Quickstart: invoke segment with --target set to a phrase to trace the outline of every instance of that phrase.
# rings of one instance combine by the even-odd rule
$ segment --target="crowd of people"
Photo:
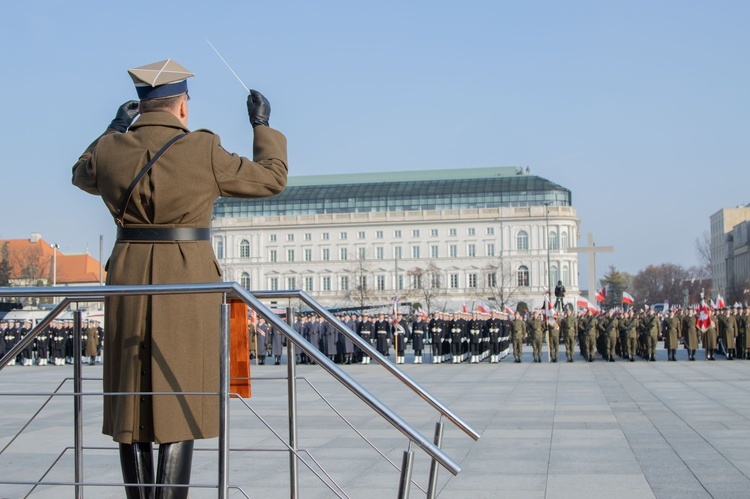
[[[19,365],[26,366],[35,365],[44,366],[49,365],[60,366],[73,363],[76,355],[74,351],[74,329],[72,320],[54,320],[38,334],[36,338],[28,345],[14,358],[10,360],[9,365]],[[104,331],[98,320],[83,321],[82,330],[82,349],[78,354],[82,357],[82,361],[94,365],[101,362],[101,354],[104,341]],[[0,322],[0,357],[4,356],[32,330],[32,322],[8,320]]]

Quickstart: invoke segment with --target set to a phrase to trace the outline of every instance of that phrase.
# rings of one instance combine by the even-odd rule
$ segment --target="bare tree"
[[[10,262],[9,247],[9,243],[6,241],[3,245],[0,251],[0,286],[5,287],[10,286],[10,281],[12,269],[12,266]]]
[[[710,234],[708,230],[704,230],[695,240],[696,255],[698,258],[699,266],[704,267],[708,272],[709,277],[711,273],[711,247]]]
[[[363,254],[356,261],[351,271],[354,282],[350,283],[349,290],[346,294],[347,298],[358,305],[360,314],[364,311],[365,307],[371,302],[372,297],[371,286],[368,282],[369,272],[369,268]]]
[[[508,304],[526,300],[526,295],[523,288],[518,285],[518,279],[516,273],[508,263],[501,263],[497,265],[493,264],[488,264],[484,269],[484,280],[482,286],[477,288],[477,295],[484,297],[486,296],[488,300],[496,302],[499,306],[503,310]]]
[[[432,314],[432,308],[437,305],[436,301],[440,299],[446,295],[447,291],[445,284],[442,280],[442,276],[439,267],[432,261],[428,261],[426,268],[415,268],[407,271],[407,275],[411,281],[411,285],[408,294],[421,301],[425,307],[428,314]]]
[[[50,279],[50,259],[45,257],[40,244],[33,244],[12,252],[9,256],[10,265],[17,270],[17,278],[21,285],[30,286],[42,286]]]

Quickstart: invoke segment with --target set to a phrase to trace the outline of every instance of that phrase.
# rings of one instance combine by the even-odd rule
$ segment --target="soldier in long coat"
[[[686,315],[682,319],[682,328],[683,340],[688,351],[688,357],[690,361],[695,361],[695,354],[698,347],[698,331],[696,323],[695,311],[693,309],[689,309]]]
[[[250,198],[271,196],[285,189],[287,174],[286,138],[268,126],[270,103],[259,93],[251,90],[247,100],[248,115],[254,130],[253,160],[229,153],[221,145],[219,137],[209,130],[188,131],[187,80],[193,74],[170,60],[130,70],[140,100],[123,103],[107,130],[87,148],[73,168],[73,184],[90,194],[99,195],[118,224],[118,237],[107,265],[107,285],[221,282],[221,269],[215,257],[209,237],[213,203],[221,196]],[[104,376],[104,392],[133,392],[146,394],[105,396],[103,431],[120,444],[124,478],[131,483],[148,483],[152,475],[148,465],[152,442],[161,443],[157,483],[189,482],[193,440],[218,436],[218,401],[216,396],[185,395],[151,396],[146,392],[216,392],[218,388],[219,322],[221,298],[219,294],[166,295],[109,297],[105,300],[107,325]],[[137,183],[133,182],[155,154],[181,135]],[[187,487],[171,490],[175,497],[186,497]],[[128,494],[144,492],[135,487],[126,487]],[[126,194],[133,184],[132,196]]]
[[[440,313],[439,312],[435,312],[428,325],[429,337],[429,341],[431,346],[432,362],[433,364],[442,363],[443,358],[442,347],[445,330],[445,325]]]
[[[417,316],[415,321],[412,324],[412,332],[411,336],[414,353],[414,358],[413,363],[418,364],[422,364],[422,358],[425,341],[425,336],[428,329],[428,324],[422,316]]]
[[[532,315],[527,322],[527,328],[529,332],[531,341],[531,345],[533,353],[533,358],[535,363],[541,363],[542,347],[544,333],[543,330],[545,326],[537,311],[534,311]]]
[[[511,336],[513,349],[514,361],[515,362],[520,364],[522,355],[524,337],[526,333],[526,324],[522,318],[520,312],[516,311],[515,318],[512,322],[511,327]]]
[[[565,345],[566,351],[567,362],[574,362],[574,350],[578,328],[578,324],[576,316],[572,314],[572,310],[566,307],[565,316],[560,322],[560,330],[562,334]]]
[[[675,315],[674,310],[670,310],[667,318],[663,321],[663,325],[665,340],[665,347],[668,351],[668,361],[676,361],[676,352],[678,345],[679,338],[681,334],[681,322]]]

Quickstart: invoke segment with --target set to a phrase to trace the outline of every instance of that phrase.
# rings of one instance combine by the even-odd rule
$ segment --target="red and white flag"
[[[545,316],[548,323],[550,324],[554,324],[555,320],[554,316],[555,312],[552,305],[551,301],[550,301],[548,293],[544,294],[543,312]]]
[[[606,300],[606,296],[607,292],[606,287],[602,287],[597,293],[595,298],[597,302],[603,302]]]
[[[487,304],[482,301],[479,301],[476,308],[477,312],[488,314],[491,313],[491,310]]]
[[[462,306],[462,312],[465,313],[467,312],[467,308],[465,303],[463,303]]]
[[[400,300],[400,299],[397,294],[393,299],[392,312],[393,322],[395,323],[397,320],[398,312],[398,308]]]
[[[426,312],[420,308],[417,312],[418,316],[423,320],[425,320],[425,321],[429,319],[427,312]]]
[[[702,332],[706,332],[711,322],[711,313],[709,307],[704,300],[702,300],[699,308],[696,320],[696,325]]]
[[[579,310],[581,309],[585,309],[589,311],[590,312],[595,312],[599,311],[599,306],[595,305],[590,302],[586,298],[580,297],[577,300],[577,306]]]
[[[726,308],[726,304],[724,299],[721,294],[717,295],[716,306],[718,308]]]
[[[515,316],[514,315],[514,312],[507,306],[504,307],[504,312],[510,316],[511,317]]]
[[[631,305],[635,302],[634,301],[633,297],[628,293],[627,292],[623,292],[622,299],[622,303],[626,305]]]

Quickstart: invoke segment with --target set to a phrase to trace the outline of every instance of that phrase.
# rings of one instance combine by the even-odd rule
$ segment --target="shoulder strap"
[[[186,135],[184,133],[176,136],[169,140],[154,156],[137,175],[130,185],[127,191],[118,214],[115,218],[115,221],[118,226],[123,227],[124,225],[124,215],[135,188],[143,177],[151,168],[160,157],[178,140]]]

